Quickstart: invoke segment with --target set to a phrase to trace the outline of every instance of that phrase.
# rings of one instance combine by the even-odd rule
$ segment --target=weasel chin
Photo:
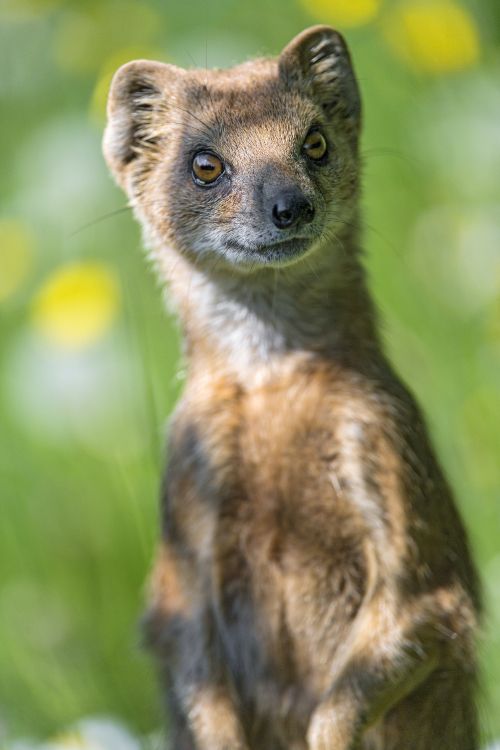
[[[246,245],[233,240],[228,240],[224,246],[224,254],[227,260],[237,266],[249,266],[253,267],[262,266],[286,266],[297,262],[310,253],[315,243],[312,238],[294,238],[268,244],[252,244]]]

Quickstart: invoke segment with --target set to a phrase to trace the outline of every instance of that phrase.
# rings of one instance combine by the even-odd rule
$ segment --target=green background
[[[15,219],[35,237],[32,263],[21,285],[0,305],[0,737],[47,737],[82,716],[106,714],[121,718],[136,732],[147,733],[162,723],[153,671],[141,649],[136,624],[142,608],[144,586],[157,534],[157,493],[163,458],[163,430],[180,388],[177,331],[162,307],[160,290],[142,255],[139,230],[127,210],[100,218],[125,206],[125,198],[114,186],[101,159],[102,101],[110,67],[135,56],[153,56],[182,65],[228,65],[262,53],[274,54],[306,25],[328,20],[289,0],[137,2],[94,2],[0,3],[0,155],[0,218]],[[395,3],[385,2],[378,20],[345,31],[353,53],[365,101],[365,132],[363,142],[367,263],[390,355],[425,407],[438,451],[454,486],[486,585],[487,614],[482,645],[484,684],[481,707],[486,738],[500,735],[500,203],[500,5],[494,0],[468,4],[481,35],[480,62],[453,74],[430,74],[408,68],[387,45],[381,21]],[[107,264],[120,280],[121,308],[112,328],[91,346],[66,353],[44,339],[34,324],[32,302],[44,281],[67,262],[91,260]]]

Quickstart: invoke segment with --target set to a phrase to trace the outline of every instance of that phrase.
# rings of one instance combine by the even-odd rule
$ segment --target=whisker
[[[127,205],[103,215],[91,221],[86,223],[75,230],[69,234],[69,237],[72,237],[78,234],[82,231],[91,227],[107,219],[130,210],[131,212],[132,208],[130,205]]]
[[[186,54],[189,58],[193,64],[195,68],[197,68],[199,67],[196,62],[194,58],[189,51],[185,48],[184,50]]]
[[[196,120],[205,128],[207,133],[211,134],[213,131],[213,126],[205,122],[200,118],[189,110],[186,109],[177,105],[173,105],[176,110],[182,111],[192,117]],[[216,124],[219,125],[219,123]]]
[[[333,212],[326,214],[327,219],[332,219],[337,222],[351,228],[355,229],[360,228],[364,231],[365,230],[375,235],[397,256],[401,258],[404,254],[379,230],[369,222],[362,218],[358,220],[358,224],[350,222],[339,217]]]
[[[336,245],[340,247],[345,257],[349,257],[344,244],[340,238],[331,228],[328,227],[323,231],[323,235],[327,238],[325,239],[330,239],[334,241]]]
[[[362,157],[367,156],[382,156],[386,155],[401,159],[409,162],[414,161],[409,156],[409,155],[402,151],[391,147],[374,147],[370,148],[364,149],[361,152]]]
[[[205,128],[198,127],[194,125],[190,124],[190,128],[203,135],[205,135],[209,134],[207,129]],[[181,127],[185,127],[187,123],[180,121],[176,121],[169,119],[169,124],[172,124],[177,125]]]

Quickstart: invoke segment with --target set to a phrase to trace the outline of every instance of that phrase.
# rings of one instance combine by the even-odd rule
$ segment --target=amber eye
[[[196,183],[204,185],[208,185],[216,181],[224,171],[224,166],[222,161],[213,153],[207,151],[197,153],[194,158],[192,164],[192,170]]]
[[[307,157],[315,161],[320,161],[325,157],[327,150],[327,144],[325,139],[321,132],[317,130],[312,130],[306,137],[302,147],[303,152],[307,155]]]

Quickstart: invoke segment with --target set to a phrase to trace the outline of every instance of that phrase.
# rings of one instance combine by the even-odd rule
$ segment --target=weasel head
[[[306,30],[291,41],[277,58],[255,60],[227,70],[187,70],[158,62],[139,60],[124,65],[114,75],[108,102],[108,121],[104,138],[104,154],[115,180],[125,191],[157,255],[178,252],[210,274],[218,267],[242,273],[297,264],[307,257],[332,251],[332,238],[356,218],[359,177],[358,143],[361,120],[361,108],[358,88],[346,44],[339,33],[324,25]]]

